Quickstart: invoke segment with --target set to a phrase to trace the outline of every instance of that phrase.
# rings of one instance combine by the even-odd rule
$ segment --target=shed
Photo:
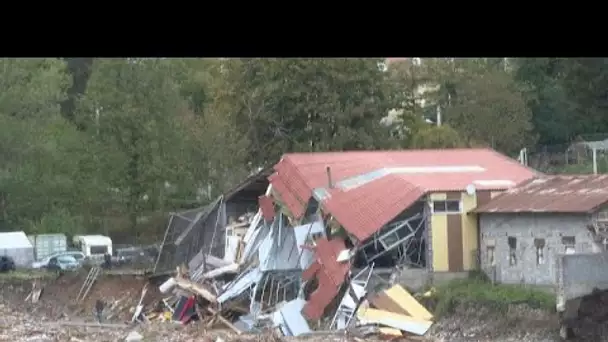
[[[557,175],[539,177],[523,183],[493,198],[487,203],[474,210],[479,216],[480,236],[480,259],[482,268],[497,282],[519,284],[554,285],[556,280],[556,257],[561,254],[598,253],[606,249],[608,242],[608,175]]]
[[[22,230],[18,232],[6,232],[0,233],[0,255],[10,256],[14,260],[17,267],[30,267],[34,260],[34,248],[27,236]]]
[[[41,260],[51,255],[67,251],[67,238],[65,234],[42,234],[38,235],[32,235],[28,236],[28,238],[34,247],[35,255],[35,260]]]
[[[112,241],[109,237],[101,235],[86,235],[82,236],[79,236],[79,240],[83,253],[87,256],[96,255],[111,254],[113,253],[112,246]]]

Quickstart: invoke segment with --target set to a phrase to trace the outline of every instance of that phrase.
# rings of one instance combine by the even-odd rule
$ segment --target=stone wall
[[[497,282],[515,284],[556,285],[556,263],[558,255],[566,253],[563,237],[567,239],[574,237],[574,253],[592,253],[600,251],[594,242],[592,233],[587,229],[588,215],[553,214],[481,214],[479,222],[481,234],[480,255],[481,267],[491,279]],[[516,242],[515,249],[515,262],[511,261],[509,237],[514,238]],[[537,262],[537,252],[541,239],[544,244],[540,247],[543,259]],[[490,256],[492,247],[494,251],[494,265],[492,265]]]

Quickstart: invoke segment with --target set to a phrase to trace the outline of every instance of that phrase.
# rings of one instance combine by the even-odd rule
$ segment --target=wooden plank
[[[417,319],[428,320],[433,320],[433,315],[422,305],[406,290],[400,285],[396,285],[386,290],[385,289],[385,294],[394,302],[405,311],[408,315],[413,317]]]

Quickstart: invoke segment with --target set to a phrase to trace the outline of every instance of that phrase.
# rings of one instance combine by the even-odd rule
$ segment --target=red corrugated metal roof
[[[331,196],[323,205],[326,210],[331,213],[340,224],[345,227],[358,227],[350,232],[361,242],[376,232],[378,228],[383,226],[424,195],[424,191],[396,175],[387,175],[375,181],[373,186],[362,186],[346,192],[335,189],[330,192]]]
[[[259,206],[261,210],[263,218],[267,221],[271,221],[274,219],[275,213],[274,203],[272,198],[268,196],[264,195],[263,195],[259,197]]]
[[[471,183],[479,190],[500,190],[509,188],[538,174],[517,162],[490,149],[445,149],[434,150],[375,151],[285,154],[275,167],[275,174],[269,178],[272,185],[294,217],[299,218],[303,215],[314,189],[325,188],[332,195],[321,202],[323,210],[332,214],[343,227],[360,240],[366,239],[404,210],[425,193],[436,191],[462,191]],[[385,174],[349,189],[341,189],[339,182],[372,173],[377,173],[382,169]],[[336,187],[328,189],[327,167],[330,167],[332,180]]]
[[[339,293],[339,287],[332,284],[330,280],[326,277],[319,277],[318,286],[316,290],[312,293],[309,299],[306,303],[302,311],[305,316],[310,319],[319,319],[323,316],[325,309],[331,302]]]
[[[474,210],[474,212],[485,213],[543,212],[584,213],[591,212],[608,201],[608,175],[560,175],[556,176],[545,176],[536,178],[523,183],[516,187],[511,189],[496,197],[484,205]]]
[[[304,213],[306,208],[295,196],[293,190],[286,185],[283,180],[286,177],[279,177],[278,172],[269,177],[269,181],[272,186],[274,192],[279,194],[280,199],[283,203],[290,211],[293,216],[297,218],[301,217]]]
[[[303,272],[303,280],[309,280],[316,275],[318,282],[318,287],[311,295],[303,309],[303,313],[310,319],[317,319],[321,318],[326,308],[338,293],[341,285],[343,284],[350,269],[350,262],[338,262],[337,257],[342,250],[346,249],[344,240],[339,238],[334,238],[330,241],[325,238],[321,238],[316,241],[315,254],[316,260],[308,269]]]

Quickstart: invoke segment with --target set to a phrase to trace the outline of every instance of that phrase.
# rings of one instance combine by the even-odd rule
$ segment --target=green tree
[[[447,125],[435,126],[425,128],[417,132],[412,139],[411,147],[422,149],[459,148],[466,147],[466,145],[459,135],[457,131]]]
[[[1,59],[0,64],[0,159],[0,223],[7,229],[23,228],[27,229],[50,213],[68,208],[67,215],[79,215],[77,209],[83,199],[82,190],[78,185],[79,179],[89,178],[78,171],[78,162],[87,156],[83,152],[81,136],[60,114],[60,104],[66,97],[66,90],[69,84],[64,62],[57,59]]]
[[[274,163],[284,152],[385,148],[388,141],[388,130],[379,123],[388,112],[389,104],[384,87],[385,75],[380,68],[378,59],[242,59],[224,61],[224,79],[218,101],[222,102],[226,113],[230,115],[237,129],[248,138],[250,145],[247,152],[250,160],[256,166]]]
[[[423,59],[423,65],[428,76],[437,87],[435,91],[427,93],[428,99],[440,107],[445,122],[455,129],[468,144],[477,143],[484,143],[504,152],[514,152],[535,142],[537,138],[532,134],[531,113],[526,101],[525,94],[513,77],[510,70],[504,66],[504,59],[445,59]]]
[[[127,215],[131,234],[142,234],[138,225],[155,212],[164,214],[167,210],[198,205],[213,195],[203,193],[210,188],[214,194],[222,190],[229,171],[238,158],[238,151],[230,149],[237,138],[231,132],[232,128],[225,113],[217,114],[214,100],[215,92],[211,78],[199,77],[204,73],[213,74],[211,66],[204,63],[188,63],[184,60],[168,59],[97,59],[94,64],[85,96],[81,104],[81,114],[90,132],[94,135],[98,154],[94,164],[98,165],[100,184],[106,184],[106,197],[114,200],[103,205],[105,215]],[[202,98],[195,94],[206,94]]]
[[[69,85],[69,80],[65,72],[65,63],[59,59],[49,58],[2,58],[0,62],[0,109],[3,115],[22,118],[33,118],[52,115],[57,113],[59,109],[59,103],[66,98],[66,89]]]
[[[515,60],[515,79],[525,87],[527,94],[527,104],[531,111],[534,133],[538,135],[538,143],[545,145],[550,144],[561,144],[569,141],[577,135],[582,133],[576,118],[576,105],[569,96],[564,77],[566,72],[573,63],[572,59],[558,58],[522,58]]]
[[[186,147],[180,117],[187,110],[179,93],[178,85],[171,76],[175,67],[169,60],[155,59],[97,59],[93,65],[93,69],[83,101],[82,115],[100,147],[101,153],[97,161],[100,171],[98,175],[108,187],[109,196],[117,199],[110,211],[115,211],[124,205],[131,229],[135,230],[138,220],[144,212],[158,208],[158,202],[166,188],[166,183],[173,184],[178,187],[186,187],[193,184],[184,184],[184,180],[188,179],[191,159],[183,160],[183,152]]]
[[[569,100],[574,104],[571,115],[571,122],[574,128],[574,132],[571,136],[595,133],[604,133],[608,132],[608,103],[606,100],[605,90],[608,85],[608,58],[577,58],[570,59],[562,65],[563,83],[562,83]]]
[[[428,76],[423,72],[425,71],[410,58],[403,61],[393,62],[387,70],[387,81],[388,93],[390,97],[393,110],[388,118],[393,126],[394,131],[401,142],[401,146],[407,147],[412,145],[414,136],[420,131],[428,127],[428,123],[425,120],[426,102],[425,91],[428,85],[433,86]]]

